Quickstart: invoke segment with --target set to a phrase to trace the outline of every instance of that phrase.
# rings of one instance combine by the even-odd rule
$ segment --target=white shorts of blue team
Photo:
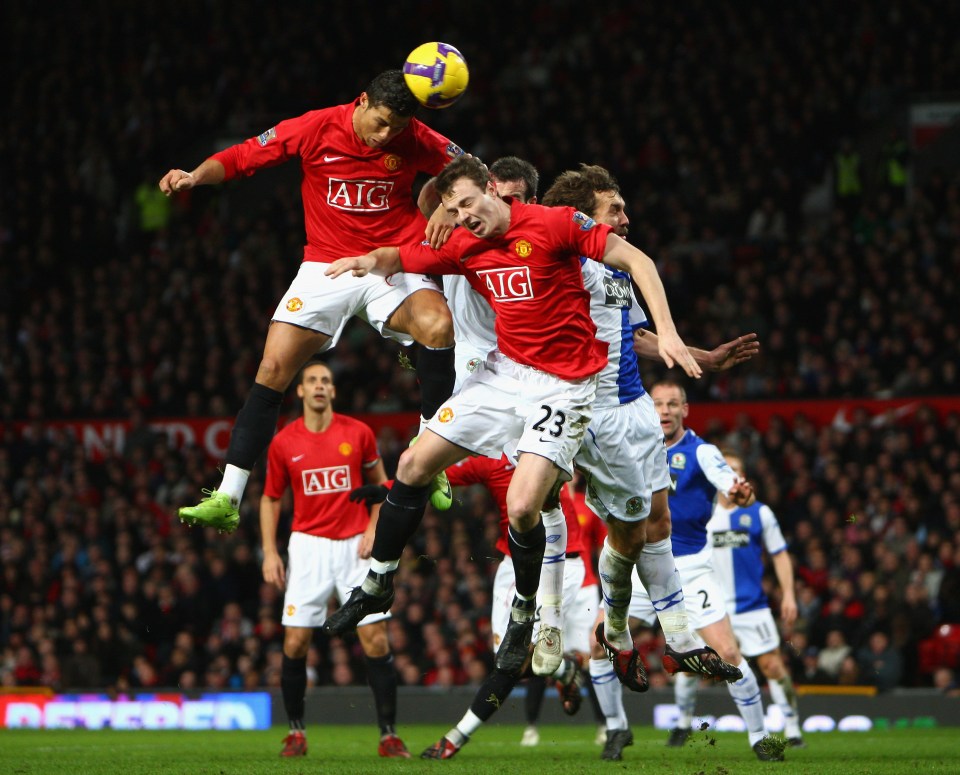
[[[414,341],[409,335],[389,329],[385,323],[396,309],[411,295],[420,290],[441,291],[440,287],[427,275],[398,273],[387,276],[369,274],[363,277],[355,277],[349,272],[333,279],[324,274],[330,263],[303,261],[297,275],[279,303],[272,319],[320,332],[332,337],[320,350],[324,351],[335,347],[350,317],[357,317],[366,321],[385,337],[393,339],[407,346]]]
[[[730,614],[731,622],[734,634],[739,644],[741,652],[745,657],[752,658],[778,649],[781,641],[778,629],[770,608],[763,608],[745,612]]]
[[[462,338],[458,332],[455,343],[455,382],[454,393],[459,391],[468,377],[480,369],[490,352],[496,348],[496,342],[495,338],[491,341],[481,341],[482,337],[477,334],[471,335],[471,338]],[[457,323],[455,319],[455,328]]]
[[[590,647],[589,638],[591,622],[584,627],[580,623],[583,617],[574,618],[577,596],[582,587],[585,571],[582,557],[566,558],[564,566],[561,613],[564,652],[577,651],[585,654],[589,653]],[[516,590],[515,571],[511,557],[505,556],[498,567],[494,581],[491,614],[491,624],[494,654],[498,650],[510,619],[510,611]],[[537,633],[535,627],[534,642]]]
[[[584,473],[586,481],[586,500],[589,507],[605,521],[610,515],[622,521],[633,522],[649,517],[652,493],[669,487],[670,481],[662,430],[651,398],[645,394],[632,402],[611,407],[595,407],[591,421],[575,459],[575,466]]]
[[[322,626],[326,620],[330,598],[335,595],[340,606],[348,599],[354,587],[360,586],[366,576],[370,563],[369,559],[361,559],[358,555],[362,534],[345,539],[331,539],[293,531],[288,546],[287,580],[282,619],[283,626],[314,628]],[[392,615],[388,612],[368,615],[358,623],[358,628],[387,618]]]
[[[591,417],[591,407],[596,394],[597,375],[575,380],[567,380],[516,362],[496,350],[488,354],[484,363],[466,379],[459,392],[441,406],[429,423],[428,428],[445,439],[474,453],[497,459],[505,453],[514,460],[521,453],[532,453],[552,461],[567,480],[571,476],[574,456],[580,446]]]
[[[728,614],[724,595],[711,565],[712,547],[708,546],[696,554],[677,557],[675,559],[683,590],[686,611],[691,629],[698,630],[720,621]],[[632,575],[633,588],[629,611],[629,616],[640,620],[651,627],[656,620],[656,614],[650,598],[634,567]]]

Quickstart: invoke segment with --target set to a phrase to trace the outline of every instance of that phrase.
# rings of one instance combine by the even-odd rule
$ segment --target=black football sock
[[[538,589],[545,546],[545,528],[538,514],[538,521],[535,527],[523,533],[516,533],[511,525],[508,529],[508,541],[511,557],[514,565],[516,580],[516,593],[526,599],[531,599],[535,597]]]
[[[483,682],[478,690],[469,709],[479,718],[485,722],[498,710],[509,695],[519,679],[519,676],[512,676],[495,669]]]
[[[407,543],[416,531],[422,518],[429,495],[429,486],[414,487],[396,480],[381,508],[372,549],[372,556],[379,561],[390,561],[399,559]]]
[[[527,679],[527,690],[525,700],[525,711],[527,724],[531,726],[535,726],[539,717],[546,687],[546,677],[535,675]]]
[[[244,405],[237,416],[231,435],[226,457],[226,463],[248,471],[254,468],[257,461],[269,444],[276,430],[283,393],[255,382]]]
[[[281,688],[284,705],[289,721],[291,730],[304,730],[304,725],[303,719],[305,711],[305,694],[307,682],[306,657],[300,658],[291,658],[284,654],[282,659],[281,676]]]
[[[421,414],[425,420],[429,421],[440,407],[452,394],[455,382],[454,348],[433,349],[420,345],[417,360],[416,371],[421,393]]]
[[[365,657],[368,675],[368,682],[373,692],[379,728],[382,735],[395,734],[398,680],[394,666],[394,659],[392,654],[388,654],[382,657]]]

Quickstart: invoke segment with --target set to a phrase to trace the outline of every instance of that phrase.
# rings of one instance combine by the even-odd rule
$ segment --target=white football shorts
[[[569,381],[515,362],[498,351],[492,351],[482,365],[466,379],[460,391],[441,406],[429,423],[428,428],[450,442],[484,456],[498,459],[505,453],[514,459],[521,453],[532,453],[553,461],[568,480],[571,476],[573,461],[591,417],[591,406],[596,393],[597,375]]]
[[[362,533],[347,539],[330,539],[299,532],[292,532],[288,546],[287,583],[281,624],[285,626],[315,628],[323,625],[327,617],[328,601],[335,593],[341,606],[348,599],[354,587],[360,586],[368,572],[370,561],[359,558],[358,553]],[[389,618],[391,613],[369,614],[359,622],[358,627]]]
[[[369,274],[363,277],[354,277],[350,272],[334,278],[324,275],[329,263],[304,261],[292,283],[282,298],[273,316],[273,320],[288,323],[329,335],[331,339],[322,347],[321,351],[329,350],[336,345],[348,320],[355,316],[366,321],[385,337],[393,339],[406,346],[414,341],[409,335],[389,329],[385,323],[395,310],[414,292],[425,289],[440,292],[440,287],[427,275],[400,273],[387,276]]]
[[[585,654],[590,654],[590,638],[593,632],[599,607],[599,591],[596,583],[588,586],[582,585],[575,595],[569,615],[565,615],[563,637],[565,651],[573,651]]]
[[[586,502],[605,522],[610,515],[625,522],[634,522],[648,518],[650,512],[652,494],[671,485],[662,430],[651,397],[645,394],[636,400],[619,406],[594,408],[593,416],[575,460],[576,467],[583,472],[586,483]]]
[[[742,653],[745,657],[752,658],[778,649],[781,642],[778,629],[770,609],[764,608],[746,612],[731,614],[731,623]]]

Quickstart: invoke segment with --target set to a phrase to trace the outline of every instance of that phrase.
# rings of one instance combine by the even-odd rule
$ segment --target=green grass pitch
[[[447,727],[405,724],[399,730],[415,758],[408,760],[384,760],[376,755],[377,734],[372,726],[309,727],[309,754],[305,759],[281,760],[278,755],[285,728],[253,732],[166,732],[54,730],[0,730],[0,773],[13,775],[121,773],[125,775],[179,773],[219,775],[329,773],[408,773],[439,772],[477,775],[525,772],[547,774],[636,772],[687,775],[736,775],[759,772],[860,775],[898,775],[918,773],[960,773],[960,732],[957,728],[884,730],[861,733],[809,733],[807,750],[788,750],[785,763],[760,763],[748,748],[745,734],[699,732],[681,751],[664,747],[665,734],[646,728],[634,728],[636,743],[625,750],[623,762],[600,761],[600,747],[593,745],[594,726],[541,726],[541,744],[533,749],[519,746],[522,726],[493,725],[481,730],[453,760],[442,762],[419,760],[419,753],[443,734]]]

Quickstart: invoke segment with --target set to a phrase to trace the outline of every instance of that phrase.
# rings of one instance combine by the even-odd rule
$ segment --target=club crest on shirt
[[[533,247],[531,243],[524,239],[519,239],[515,245],[515,251],[520,257],[525,258],[531,255],[533,251]]]
[[[258,142],[262,147],[272,140],[276,138],[276,128],[274,127],[267,130],[258,136],[257,139]]]
[[[469,360],[466,365],[466,369],[468,372],[472,372],[476,371],[479,367],[481,362],[479,358],[475,357]]]
[[[670,467],[680,469],[684,469],[686,464],[686,458],[685,454],[681,452],[677,452],[672,455],[670,459]]]
[[[591,229],[597,224],[591,217],[580,211],[576,211],[573,216],[574,223],[582,230],[586,231]]]
[[[440,423],[449,423],[454,420],[455,415],[454,410],[449,407],[442,407],[440,410],[437,418]]]
[[[303,307],[303,303],[301,299],[297,297],[293,297],[287,301],[286,308],[288,312],[296,312],[300,311]]]
[[[641,512],[643,508],[644,502],[642,496],[635,496],[626,501],[626,508],[627,514],[632,516]]]
[[[287,616],[293,616],[296,610],[296,606],[291,604],[286,606],[286,612]]]
[[[348,456],[352,453],[353,449],[352,445],[348,442],[343,442],[337,447],[340,454],[344,456]]]
[[[386,154],[383,160],[384,165],[387,170],[392,171],[399,169],[402,164],[402,158],[394,154]]]
[[[741,527],[748,528],[752,525],[752,517],[748,514],[741,514],[739,517],[739,523]]]

